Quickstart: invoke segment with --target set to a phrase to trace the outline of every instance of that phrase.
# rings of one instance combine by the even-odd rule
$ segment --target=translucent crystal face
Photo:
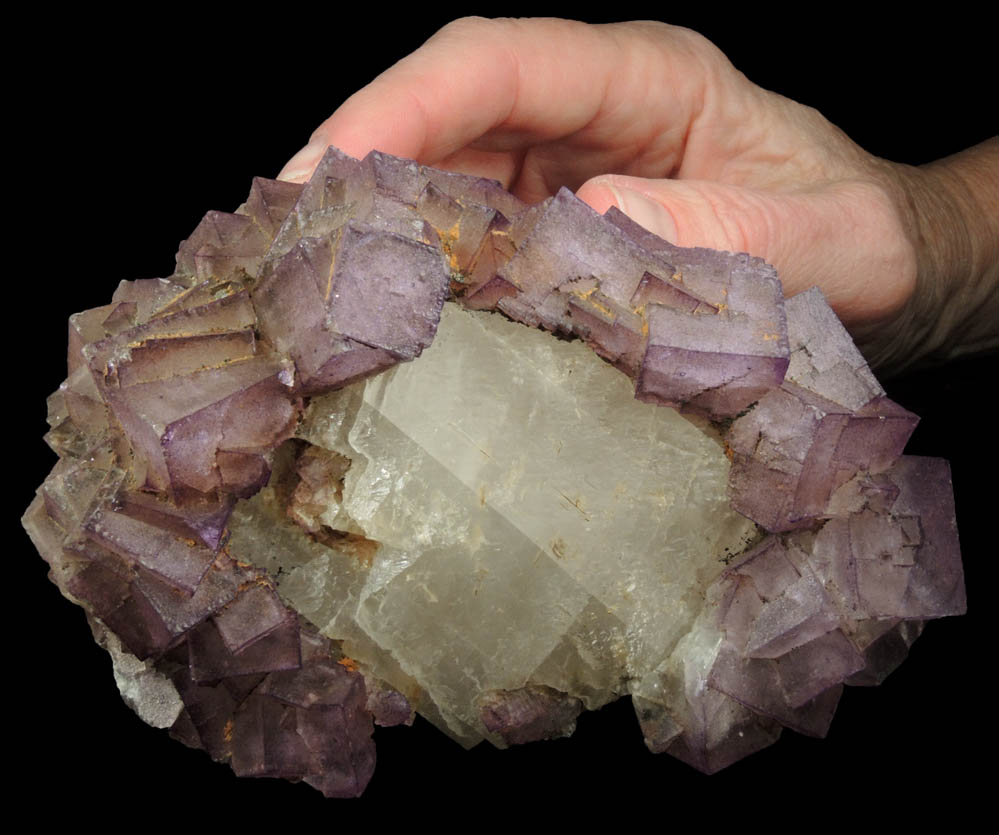
[[[278,549],[276,562],[284,597],[331,638],[348,638],[348,653],[421,703],[431,701],[449,733],[468,743],[487,735],[479,717],[484,693],[542,684],[596,706],[618,695],[661,662],[688,628],[702,605],[704,589],[757,532],[754,524],[729,508],[726,492],[729,463],[716,432],[666,409],[635,401],[630,382],[585,347],[486,313],[474,313],[447,304],[435,341],[420,359],[312,402],[298,435],[314,446],[300,456],[290,515],[315,532],[325,532],[323,548],[301,536],[301,547]],[[233,537],[246,538],[273,518],[248,510],[238,514]],[[265,491],[250,507],[273,501]],[[359,535],[378,544],[358,549]],[[330,530],[354,535],[338,541]]]

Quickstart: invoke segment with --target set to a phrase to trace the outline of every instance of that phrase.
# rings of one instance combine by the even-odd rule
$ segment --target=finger
[[[680,246],[700,246],[759,255],[777,268],[787,297],[818,285],[846,325],[856,328],[893,319],[913,291],[916,270],[915,255],[886,194],[866,182],[843,182],[818,190],[794,193],[778,193],[698,180],[653,180],[611,175],[588,181],[577,194],[600,213],[614,205],[644,227]]]
[[[659,176],[677,164],[688,126],[703,104],[704,70],[697,50],[708,43],[689,31],[650,22],[593,26],[572,21],[540,19],[516,20],[463,19],[445,27],[414,53],[403,59],[349,99],[316,130],[309,144],[288,163],[281,176],[287,179],[305,179],[329,144],[359,158],[374,148],[434,165],[469,147],[491,153],[511,152],[588,130],[585,142],[643,149],[653,144]]]

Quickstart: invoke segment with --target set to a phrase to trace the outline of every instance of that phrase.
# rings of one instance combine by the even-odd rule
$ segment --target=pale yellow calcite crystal
[[[418,360],[313,401],[298,434],[312,446],[298,455],[298,471],[329,476],[323,484],[302,478],[287,509],[289,488],[270,487],[238,507],[232,525],[234,545],[253,537],[255,554],[267,553],[282,595],[369,672],[403,692],[419,711],[467,746],[489,736],[478,715],[483,693],[540,684],[573,695],[591,709],[623,694],[664,660],[693,623],[703,603],[703,590],[756,534],[756,526],[729,508],[726,489],[729,462],[714,431],[671,410],[635,401],[631,382],[578,342],[567,342],[488,313],[473,313],[447,303],[436,339]],[[308,538],[301,527],[327,535]]]

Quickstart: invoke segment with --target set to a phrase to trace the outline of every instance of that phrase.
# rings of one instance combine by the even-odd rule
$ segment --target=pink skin
[[[655,22],[591,25],[555,19],[500,20],[462,19],[449,25],[350,98],[315,131],[310,142],[286,165],[281,177],[299,182],[307,178],[329,144],[360,157],[374,148],[444,168],[494,177],[523,199],[535,203],[567,185],[599,212],[614,204],[650,230],[678,244],[751,252],[777,266],[788,296],[818,284],[849,329],[881,351],[910,317],[918,273],[924,272],[910,196],[911,170],[868,155],[818,112],[751,84],[710,41],[691,31]]]

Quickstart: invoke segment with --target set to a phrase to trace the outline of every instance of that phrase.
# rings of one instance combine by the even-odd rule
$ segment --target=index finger
[[[665,122],[675,128],[665,132],[678,141],[698,110],[703,84],[703,72],[696,64],[685,30],[654,23],[591,25],[559,19],[495,20],[471,18],[454,21],[350,98],[315,131],[309,144],[284,167],[282,178],[305,179],[330,144],[358,158],[375,149],[433,165],[470,146],[484,151],[509,151],[575,134],[594,126],[593,142],[619,142],[621,132],[659,130]]]

